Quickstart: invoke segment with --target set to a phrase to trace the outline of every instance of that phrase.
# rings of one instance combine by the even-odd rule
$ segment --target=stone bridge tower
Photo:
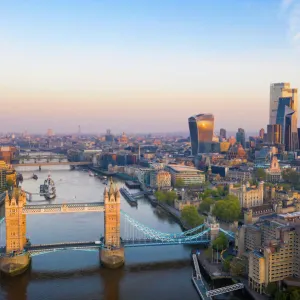
[[[109,268],[118,268],[124,264],[124,249],[121,243],[120,234],[120,194],[119,190],[116,186],[111,179],[110,184],[108,191],[105,187],[104,196],[104,247],[101,251],[100,256],[101,263],[105,266]]]
[[[26,215],[23,215],[23,206],[26,205],[26,193],[19,188],[14,188],[11,194],[6,193],[5,204],[5,211],[6,233],[6,252],[8,255],[0,257],[0,271],[4,272],[10,276],[14,276],[23,273],[27,269],[31,262],[29,252],[23,252],[26,241]]]
[[[23,206],[26,205],[26,196],[25,192],[18,188],[14,188],[11,195],[6,194],[5,203],[5,208],[6,230],[6,252],[9,253],[13,251],[22,251],[26,243],[26,215],[22,215]]]

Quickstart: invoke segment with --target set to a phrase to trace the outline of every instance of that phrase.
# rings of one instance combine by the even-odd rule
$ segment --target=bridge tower
[[[26,244],[26,215],[23,214],[23,207],[26,203],[26,193],[19,188],[14,188],[11,194],[7,192],[5,200],[5,212],[6,234],[6,250],[7,256],[0,257],[0,270],[6,273],[11,276],[19,274],[26,270],[30,263],[30,258],[29,254],[23,251]]]
[[[103,265],[109,268],[118,268],[124,264],[124,249],[121,243],[120,234],[120,194],[119,190],[116,186],[111,179],[110,184],[108,191],[105,187],[104,196],[104,247],[100,253],[100,260]]]

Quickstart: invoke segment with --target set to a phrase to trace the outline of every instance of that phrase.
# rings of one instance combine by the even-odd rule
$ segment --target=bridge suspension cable
[[[138,245],[144,243],[144,244],[148,243],[179,244],[186,243],[184,244],[191,243],[196,243],[200,241],[208,241],[208,235],[210,228],[204,230],[193,235],[185,235],[181,233],[177,234],[171,233],[164,233],[153,229],[140,223],[129,216],[123,212],[124,219],[124,223],[122,226],[123,234],[122,232],[123,239],[126,243],[130,243]]]

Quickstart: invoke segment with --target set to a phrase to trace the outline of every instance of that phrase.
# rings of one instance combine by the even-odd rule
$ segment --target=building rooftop
[[[191,172],[204,173],[204,172],[197,169],[196,168],[183,165],[168,165],[167,167],[174,170],[174,171],[179,173],[180,172]]]

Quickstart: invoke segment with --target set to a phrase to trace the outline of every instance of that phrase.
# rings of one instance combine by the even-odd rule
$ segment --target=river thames
[[[181,299],[195,300],[200,298],[191,282],[192,266],[190,262],[191,246],[177,245],[179,246],[166,246],[131,248],[125,249],[125,266],[117,270],[110,270],[100,267],[98,252],[70,251],[57,252],[33,257],[31,269],[24,274],[14,278],[0,278],[0,299],[11,300],[103,300],[124,300],[141,299],[145,300],[160,299],[172,300]],[[103,213],[77,213],[79,214],[27,215],[27,235],[33,244],[99,240],[99,236],[103,233]],[[105,186],[98,178],[89,176],[87,172],[80,170],[70,170],[68,166],[42,168],[40,172],[31,167],[17,169],[23,174],[24,180],[22,186],[25,190],[34,193],[39,193],[39,187],[50,173],[56,185],[57,197],[51,202],[55,203],[76,202],[94,202],[103,201],[103,193]],[[155,208],[145,199],[138,200],[138,207],[131,207],[121,195],[121,209],[138,221],[154,229],[164,232],[178,232],[182,229],[171,217],[159,208]],[[223,295],[218,299],[247,299],[241,292],[237,292],[233,295]],[[37,204],[47,203],[40,195],[33,195],[30,204]],[[34,171],[38,176],[38,180],[28,179]],[[119,187],[123,186],[123,182],[115,181]]]

